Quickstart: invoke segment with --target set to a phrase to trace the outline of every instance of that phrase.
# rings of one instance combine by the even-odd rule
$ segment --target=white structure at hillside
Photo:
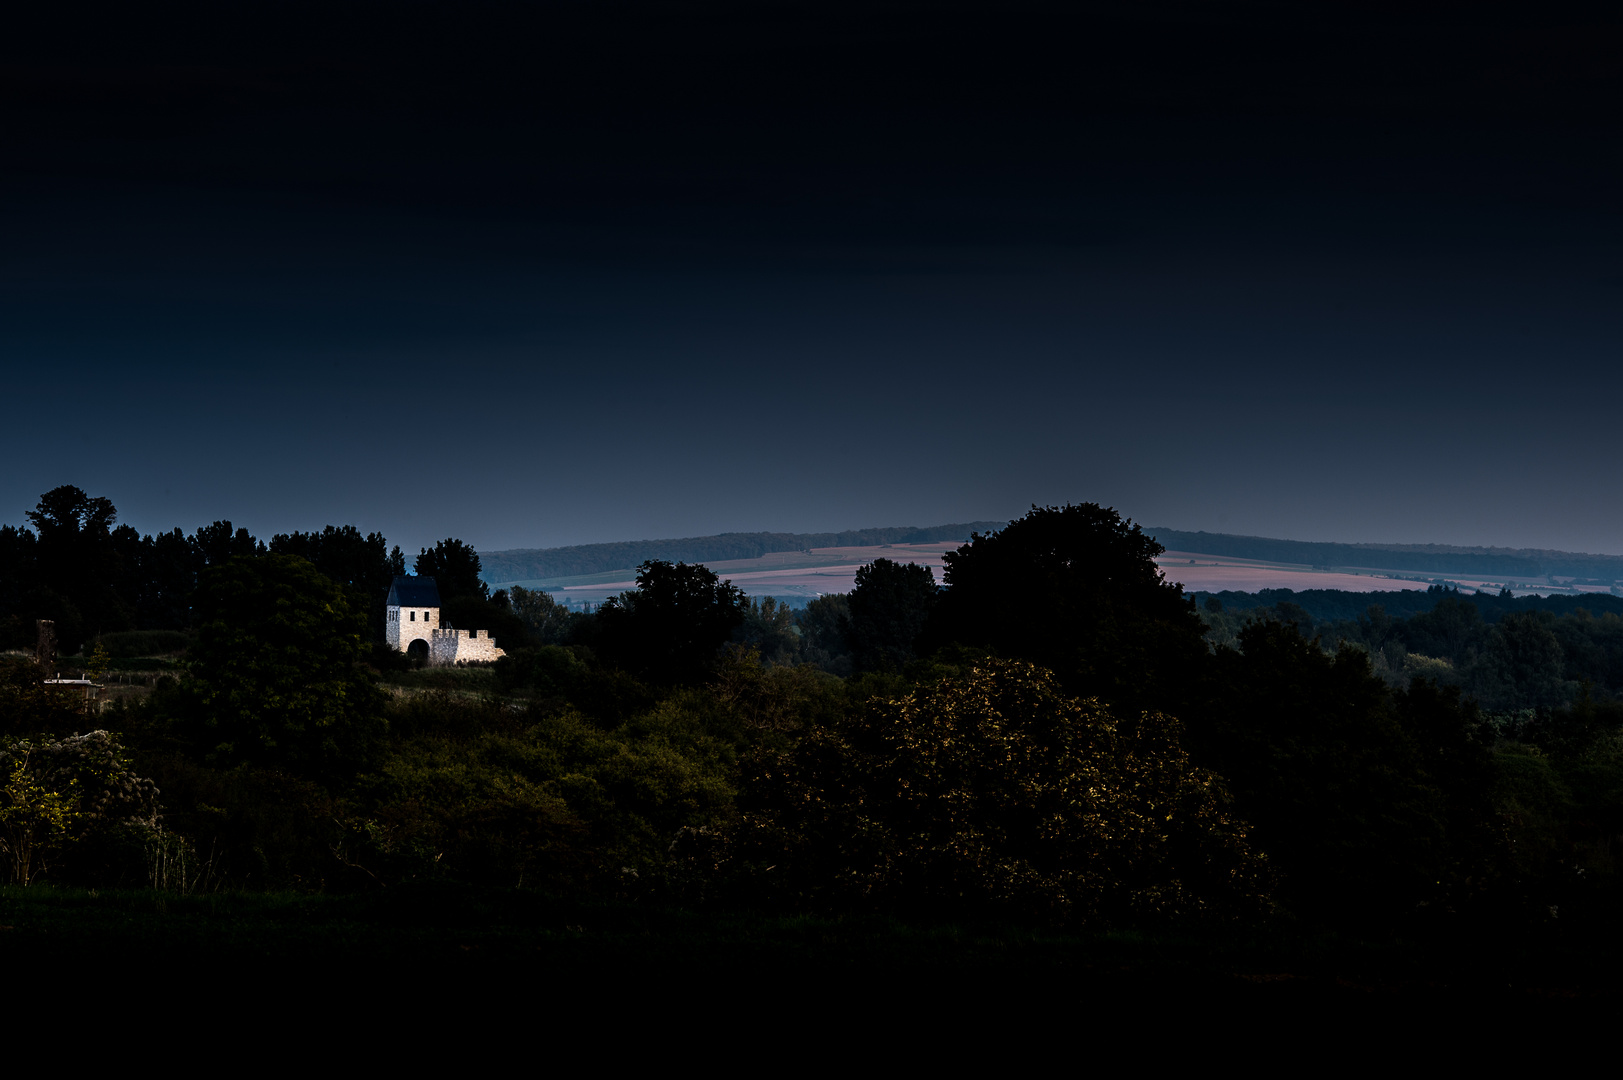
[[[402,576],[394,578],[386,602],[386,641],[391,647],[434,665],[447,665],[463,662],[491,662],[506,654],[494,644],[490,631],[453,629],[443,625],[437,583],[433,577]]]

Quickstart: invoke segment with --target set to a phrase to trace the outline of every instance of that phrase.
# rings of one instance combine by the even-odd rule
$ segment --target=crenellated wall
[[[430,663],[434,665],[446,665],[461,662],[492,662],[506,654],[496,647],[490,631],[446,629],[435,629],[430,639]]]

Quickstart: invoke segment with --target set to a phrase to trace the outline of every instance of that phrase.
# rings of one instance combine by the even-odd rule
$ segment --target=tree
[[[1178,713],[1187,703],[1186,690],[1208,656],[1203,623],[1179,584],[1165,580],[1154,560],[1163,547],[1113,510],[1090,504],[1037,508],[997,533],[973,536],[970,543],[945,556],[947,590],[941,601],[941,615],[925,637],[931,647],[953,642],[1029,659],[1054,671],[1068,691],[1079,696],[1097,696],[1129,712],[1151,707]]]
[[[34,636],[35,619],[44,614],[39,601],[43,588],[39,575],[37,559],[37,538],[31,530],[0,525],[0,646],[11,648],[26,646]]]
[[[762,751],[747,764],[734,855],[740,863],[765,868],[789,891],[837,906],[998,910],[1059,922],[1111,922],[1257,915],[1266,910],[1269,874],[1217,778],[1189,762],[1177,720],[1158,714],[1121,715],[1097,702],[1065,696],[1052,674],[1023,661],[989,660],[898,699],[872,701],[866,708],[810,732],[792,751]]]
[[[95,546],[109,535],[117,514],[112,502],[104,497],[91,497],[77,487],[64,485],[42,495],[36,509],[26,515],[37,531],[41,545],[41,556],[52,584],[59,578],[75,573],[87,547]]]
[[[575,617],[564,605],[560,604],[548,593],[542,590],[529,590],[517,585],[509,590],[509,607],[537,645],[562,645],[570,640],[573,632],[572,623]]]
[[[261,558],[237,559],[209,569],[200,577],[196,633],[190,652],[193,663],[186,687],[211,756],[226,763],[247,762],[276,765],[317,776],[341,774],[364,763],[382,732],[381,695],[360,668],[366,632],[364,617],[351,609],[340,587],[301,557],[268,554]]]
[[[801,655],[805,662],[842,677],[852,674],[853,668],[849,638],[850,607],[848,594],[830,594],[815,598],[799,613],[798,622],[801,634]]]
[[[121,575],[121,563],[111,535],[117,514],[111,501],[103,497],[91,497],[76,487],[64,485],[42,495],[36,509],[27,514],[37,533],[36,564],[42,586],[57,598],[53,604],[49,599],[33,617],[55,618],[63,648],[77,652],[84,635],[125,629],[131,624],[133,614],[115,590]]]
[[[1418,613],[1404,623],[1400,631],[1408,651],[1447,659],[1458,667],[1466,661],[1468,649],[1479,642],[1488,631],[1476,604],[1454,594],[1442,595],[1431,611]]]
[[[345,588],[351,607],[367,614],[371,639],[380,642],[386,633],[386,596],[395,574],[383,534],[375,532],[364,536],[353,525],[338,527],[329,525],[320,532],[281,534],[272,537],[269,548],[272,553],[298,556],[306,559],[320,572]]]
[[[437,543],[433,549],[422,549],[414,564],[414,571],[417,575],[435,577],[442,604],[464,597],[473,596],[481,600],[489,599],[489,586],[480,578],[481,568],[479,556],[473,548],[454,538],[448,538]]]
[[[1564,679],[1564,650],[1551,628],[1556,619],[1546,611],[1509,613],[1489,630],[1485,650],[1471,667],[1472,682],[1484,704],[1491,708],[1506,710],[1555,706],[1569,700],[1578,688]]]
[[[938,591],[932,569],[912,563],[902,564],[881,557],[857,570],[854,588],[849,597],[850,617],[848,634],[857,670],[896,670],[915,657],[915,645],[937,603]]]
[[[1411,911],[1421,903],[1453,902],[1481,882],[1480,861],[1493,857],[1484,838],[1490,809],[1480,801],[1490,786],[1485,748],[1474,739],[1475,711],[1458,694],[1419,679],[1406,691],[1394,691],[1374,674],[1366,653],[1348,645],[1332,656],[1301,636],[1293,624],[1254,621],[1239,632],[1240,649],[1219,648],[1213,660],[1203,702],[1188,718],[1189,742],[1197,761],[1227,778],[1240,812],[1255,826],[1256,844],[1268,853],[1280,875],[1281,897],[1301,913],[1364,919]]]
[[[141,626],[147,629],[184,630],[193,624],[191,607],[198,573],[205,567],[205,556],[196,543],[176,527],[169,532],[147,537],[139,547],[135,601]]]
[[[773,596],[747,600],[743,621],[733,633],[733,642],[757,652],[760,662],[770,665],[792,664],[796,660],[800,644],[793,613],[787,604],[781,603]]]
[[[25,751],[8,753],[0,768],[8,767],[7,774],[0,778],[0,852],[9,861],[12,881],[25,886],[46,869],[44,858],[63,843],[76,820],[77,791],[71,783],[61,791],[49,790],[32,776],[29,767],[29,754]]]
[[[249,558],[267,553],[265,545],[254,538],[246,528],[234,528],[230,520],[219,520],[207,526],[198,527],[191,540],[201,558],[202,566],[218,565],[235,558]]]
[[[721,580],[705,566],[654,560],[639,566],[636,590],[608,600],[597,614],[598,643],[608,659],[628,670],[662,682],[695,682],[709,670],[720,648],[744,620],[748,601],[740,588]]]

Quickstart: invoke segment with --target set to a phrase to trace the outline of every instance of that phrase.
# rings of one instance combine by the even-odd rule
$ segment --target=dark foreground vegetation
[[[879,560],[859,573],[855,591],[793,612],[745,596],[701,566],[645,562],[635,590],[585,614],[523,589],[488,595],[474,551],[449,539],[415,561],[438,579],[449,623],[492,626],[508,655],[491,668],[416,668],[380,644],[380,595],[404,558],[350,528],[260,542],[226,526],[181,538],[190,561],[156,608],[151,583],[121,560],[110,506],[61,488],[6,542],[32,558],[7,567],[0,617],[19,627],[34,602],[79,615],[83,665],[130,688],[97,711],[41,682],[36,660],[17,654],[0,671],[0,845],[11,886],[0,894],[0,951],[22,958],[97,952],[314,962],[348,957],[462,964],[767,965],[809,971],[858,965],[1065,975],[1076,986],[1311,988],[1381,987],[1423,993],[1610,993],[1620,895],[1615,845],[1623,831],[1623,715],[1610,680],[1574,676],[1564,618],[1516,612],[1472,623],[1453,595],[1404,621],[1373,612],[1328,628],[1282,603],[1250,617],[1195,604],[1156,572],[1157,543],[1111,511],[1091,505],[1041,509],[950,554],[944,589],[925,568]],[[102,573],[94,592],[53,547],[67,537]]]

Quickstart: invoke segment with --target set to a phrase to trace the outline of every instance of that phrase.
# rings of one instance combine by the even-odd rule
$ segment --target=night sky
[[[1319,4],[695,3],[63,5],[10,26],[0,46],[0,361],[4,382],[0,521],[19,525],[43,491],[67,483],[110,498],[141,532],[229,519],[261,535],[349,522],[413,551],[449,535],[488,550],[751,530],[799,531],[1014,518],[1034,504],[1100,501],[1145,524],[1316,540],[1473,543],[1623,553],[1623,481],[1616,420],[1623,397],[1623,24],[1552,6]]]

